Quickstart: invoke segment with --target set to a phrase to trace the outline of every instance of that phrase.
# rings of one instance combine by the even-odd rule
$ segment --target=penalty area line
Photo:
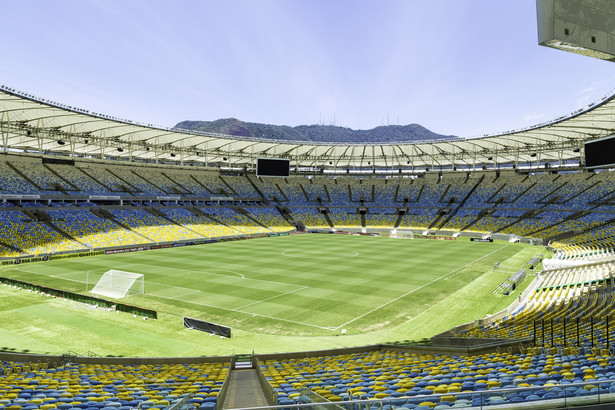
[[[418,287],[375,308],[335,328],[334,330],[337,330],[347,325],[384,307],[417,291],[450,275],[485,258],[511,245],[508,244],[489,253],[468,263],[434,279],[433,280]]]
[[[296,292],[309,288],[308,286],[301,286],[300,288],[289,291],[278,295],[272,296],[262,300],[252,302],[248,304],[241,306],[240,306],[235,309],[241,309],[245,308],[249,306],[252,306],[256,304],[268,301],[272,299],[287,295]]]
[[[325,330],[335,331],[337,329],[330,327],[325,327],[307,323],[292,320],[266,315],[261,314],[242,311],[236,308],[227,308],[195,301],[189,301],[181,300],[182,302],[204,306],[212,308],[224,310],[233,312],[265,318],[275,320],[307,326]],[[179,300],[176,298],[164,296],[152,295],[153,297],[158,298],[162,298],[177,301]]]
[[[66,277],[62,276],[64,275],[73,274],[73,272],[57,275],[48,274],[32,271],[25,269],[21,268],[17,271],[33,274],[39,276],[49,277],[64,280],[86,284],[87,282],[81,280],[73,279]]]

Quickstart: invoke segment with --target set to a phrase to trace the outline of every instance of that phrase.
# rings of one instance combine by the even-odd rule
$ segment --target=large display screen
[[[592,141],[585,142],[585,164],[586,168],[594,168],[611,166],[615,165],[615,136],[610,136],[608,137]]]
[[[282,159],[278,159],[258,158],[257,163],[256,172],[257,176],[289,177],[290,173],[290,160]]]

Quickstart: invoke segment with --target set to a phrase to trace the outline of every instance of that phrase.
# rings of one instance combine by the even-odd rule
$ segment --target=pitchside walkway
[[[232,370],[226,397],[223,405],[223,409],[232,409],[250,407],[267,406],[268,404],[259,383],[256,370],[252,369],[245,369],[241,370]]]

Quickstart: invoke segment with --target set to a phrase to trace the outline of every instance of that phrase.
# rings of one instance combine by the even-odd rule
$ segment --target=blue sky
[[[328,123],[359,129],[368,129],[384,124],[418,123],[438,133],[469,136],[506,131],[539,123],[572,112],[612,92],[615,87],[615,64],[541,47],[537,43],[535,0],[230,0],[224,1],[94,0],[5,0],[0,2],[2,53],[0,68],[0,84],[73,106],[136,121],[171,126],[182,120],[209,120],[232,117],[247,121],[289,125]]]

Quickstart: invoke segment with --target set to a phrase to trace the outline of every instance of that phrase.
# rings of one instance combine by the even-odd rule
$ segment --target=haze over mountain
[[[332,125],[302,125],[294,127],[246,122],[233,118],[228,118],[211,121],[183,121],[177,124],[175,128],[196,131],[224,134],[242,137],[252,137],[279,140],[286,140],[312,142],[359,143],[376,143],[409,142],[423,140],[452,139],[459,139],[455,136],[437,134],[418,124],[379,126],[369,130],[354,130],[350,128]]]

